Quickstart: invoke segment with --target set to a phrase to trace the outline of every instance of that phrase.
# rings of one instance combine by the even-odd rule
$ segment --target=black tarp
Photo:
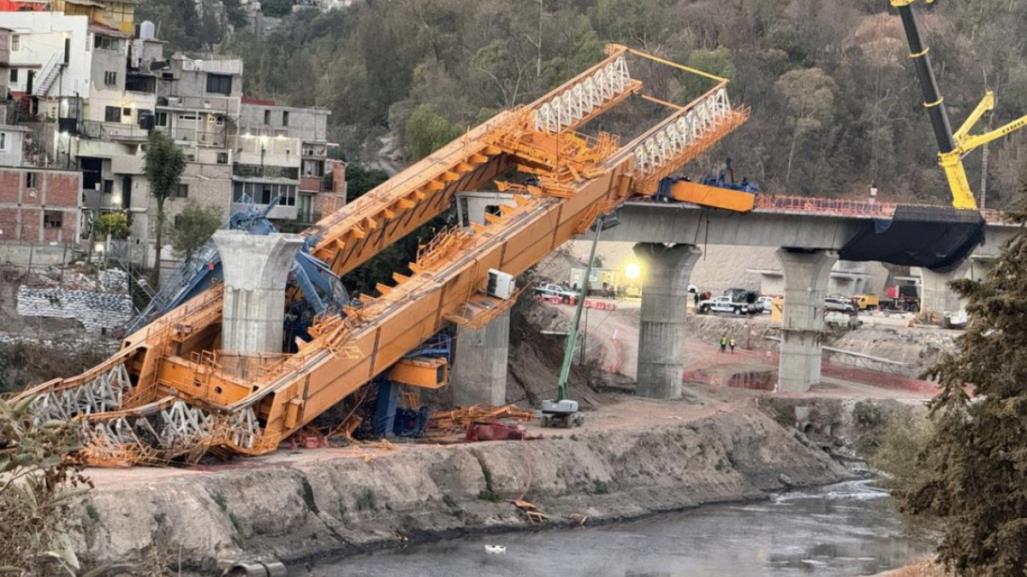
[[[861,231],[848,242],[839,252],[839,259],[855,261],[875,261],[900,265],[923,267],[939,272],[946,272],[957,268],[984,239],[984,218],[977,212],[944,207],[900,206],[896,208],[893,218],[868,220]]]

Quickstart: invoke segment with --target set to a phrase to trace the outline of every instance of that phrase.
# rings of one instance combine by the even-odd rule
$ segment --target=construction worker
[[[735,337],[731,337],[729,341],[729,344],[732,355],[735,351],[736,343]]]
[[[727,338],[726,334],[721,336],[720,343],[720,352],[722,353],[726,351],[727,343]]]

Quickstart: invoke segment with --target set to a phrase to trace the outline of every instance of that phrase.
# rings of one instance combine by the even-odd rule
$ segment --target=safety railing
[[[759,194],[756,199],[756,210],[775,212],[798,213],[812,213],[839,216],[850,216],[874,218],[889,218],[893,216],[897,205],[891,202],[864,201],[847,199],[773,195]]]
[[[928,208],[946,207],[942,205],[916,203],[903,203],[831,198],[760,194],[756,196],[755,209],[761,211],[801,214],[819,214],[831,216],[863,217],[868,218],[892,218],[898,206],[916,206]],[[986,222],[990,224],[1007,224],[1012,222],[1005,211],[989,209],[980,211]]]

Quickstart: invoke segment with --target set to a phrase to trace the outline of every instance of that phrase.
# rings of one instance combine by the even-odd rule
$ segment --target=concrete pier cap
[[[838,257],[834,251],[781,248],[776,252],[783,269],[785,288],[777,390],[784,392],[805,392],[821,380],[822,352],[824,329],[825,300],[830,273]]]
[[[222,339],[223,356],[254,356],[283,352],[285,289],[294,258],[304,243],[304,236],[290,234],[252,235],[242,231],[218,230],[213,238],[221,257],[224,279],[224,297]]]
[[[659,399],[672,399],[681,397],[684,366],[685,324],[689,280],[691,272],[702,253],[696,246],[687,244],[637,243],[633,249],[637,258],[644,263],[645,276],[642,291],[637,368],[637,395]]]

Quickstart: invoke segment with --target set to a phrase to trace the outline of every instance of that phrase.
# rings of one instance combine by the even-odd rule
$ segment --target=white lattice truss
[[[211,413],[199,407],[194,407],[181,400],[177,400],[154,414],[142,415],[126,415],[110,420],[84,421],[83,434],[85,442],[110,449],[118,447],[149,448],[172,455],[210,445],[216,439],[219,430],[226,430],[219,425],[226,424],[231,434],[231,442],[239,448],[248,449],[253,448],[260,433],[260,425],[251,406],[231,413]]]
[[[51,390],[36,397],[31,404],[31,410],[38,421],[57,420],[68,420],[79,415],[87,415],[119,410],[124,396],[132,386],[125,364],[116,364],[109,370],[88,381],[71,388]]]
[[[641,177],[652,175],[667,164],[676,160],[684,150],[696,144],[722,121],[732,113],[726,89],[721,87],[696,104],[676,119],[638,144],[634,151],[636,173]]]
[[[622,94],[632,86],[632,80],[624,57],[620,57],[567,90],[540,105],[535,112],[535,130],[553,133],[559,132],[585,118],[602,105]]]

